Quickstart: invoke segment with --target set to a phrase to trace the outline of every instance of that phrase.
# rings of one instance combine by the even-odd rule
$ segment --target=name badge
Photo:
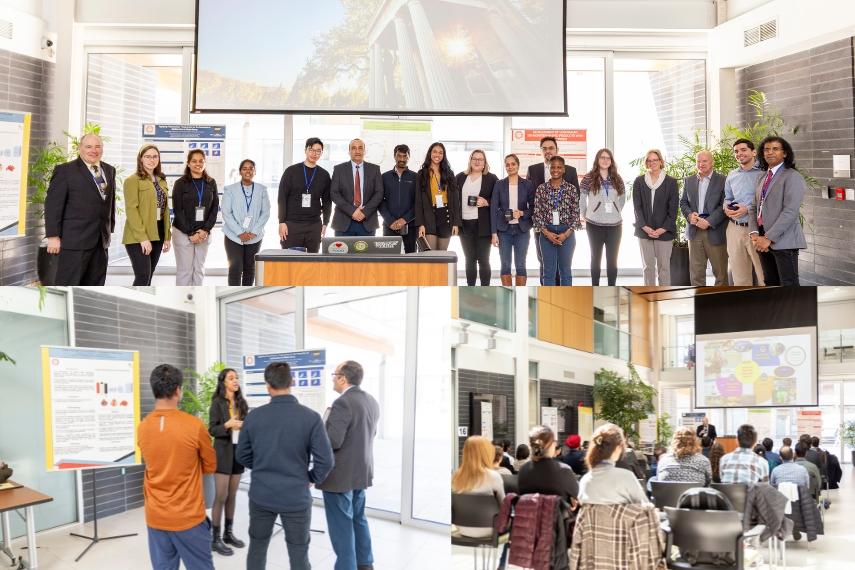
[[[614,204],[611,202],[605,202],[604,205],[605,209],[605,213],[610,214],[614,213]]]
[[[242,227],[245,229],[246,229],[250,226],[252,218],[251,216],[245,216]]]
[[[205,217],[205,211],[204,207],[196,207],[195,210],[195,220],[196,222],[200,222],[204,221]]]
[[[239,439],[240,430],[231,430],[232,438],[232,442],[233,444],[237,444]]]
[[[159,207],[156,212],[156,221],[161,221],[162,219],[162,211]]]
[[[306,193],[302,194],[302,207],[305,208],[310,208],[311,206],[311,194],[307,194]]]
[[[556,210],[552,212],[552,225],[556,225],[556,226],[560,224],[559,212]]]
[[[437,208],[441,208],[444,206],[443,197],[441,194],[437,194],[436,197],[436,206]]]

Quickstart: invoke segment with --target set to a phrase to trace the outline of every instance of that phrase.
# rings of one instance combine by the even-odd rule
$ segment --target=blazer
[[[509,200],[509,179],[506,177],[496,182],[493,191],[493,198],[490,204],[491,218],[491,233],[505,232],[511,228],[504,215],[504,211],[510,209]],[[528,232],[532,226],[532,216],[536,188],[531,181],[520,176],[518,180],[518,199],[514,209],[522,210],[523,214],[518,221],[519,229],[524,232]]]
[[[336,206],[331,225],[332,229],[338,231],[346,231],[352,219],[352,214],[357,210],[353,203],[354,180],[351,160],[334,166],[331,182],[330,192],[331,200]],[[362,223],[366,230],[374,231],[379,227],[377,212],[384,195],[382,180],[379,165],[363,162],[360,184],[363,211],[365,218]]]
[[[126,219],[122,240],[122,244],[136,244],[145,241],[160,241],[157,225],[157,193],[153,181],[147,178],[142,180],[135,172],[125,180],[123,185]],[[163,241],[170,241],[170,232],[168,186],[165,178],[161,177],[158,182],[159,186],[165,192],[167,198],[160,216],[164,224],[164,234]]]
[[[772,241],[771,249],[776,250],[799,249],[805,249],[807,246],[802,227],[799,221],[799,212],[806,190],[806,184],[802,175],[796,170],[781,166],[769,185],[762,211],[765,236]],[[749,230],[758,232],[757,217],[762,189],[766,175],[765,173],[759,178],[755,193],[755,200],[749,207]]]
[[[707,432],[708,436],[711,440],[715,440],[717,438],[717,434],[715,426],[709,423]],[[703,426],[702,424],[696,427],[696,434],[698,438],[701,438],[701,433]]]
[[[377,401],[370,395],[357,386],[352,386],[334,401],[325,425],[334,454],[334,466],[332,471],[322,483],[315,485],[320,490],[339,493],[369,488],[373,483],[373,441],[376,434],[380,411]]]
[[[415,215],[415,222],[416,226],[425,226],[427,235],[436,235],[435,205],[431,198],[430,188],[422,182],[421,169],[417,175],[416,184]],[[450,209],[449,213],[451,225],[460,228],[462,225],[462,212],[461,193],[454,178],[447,188],[449,202],[448,206]]]
[[[527,171],[527,178],[532,182],[535,189],[546,181],[544,167],[544,162],[530,165]],[[565,165],[564,180],[573,185],[578,191],[580,187],[578,177],[577,171],[574,166]]]
[[[490,237],[492,233],[491,222],[491,206],[478,208],[478,237]],[[481,187],[478,196],[485,199],[492,205],[493,197],[494,187],[499,178],[493,173],[482,174],[481,181]],[[460,189],[460,199],[458,202],[461,208],[460,217],[462,225],[462,189],[467,177],[464,171],[456,175],[455,180],[458,189]]]
[[[231,474],[235,458],[234,453],[235,449],[232,440],[232,430],[223,426],[230,418],[228,400],[221,397],[212,399],[209,411],[209,419],[208,430],[210,434],[214,439],[213,445],[216,455],[217,462],[216,473]],[[238,419],[246,419],[244,415]]]
[[[96,248],[100,244],[105,250],[109,247],[112,233],[115,227],[115,218],[116,172],[114,167],[104,162],[100,163],[102,174],[107,185],[106,198],[102,199],[99,189],[87,165],[81,158],[57,166],[54,170],[49,186],[45,202],[45,237],[61,237],[61,248],[73,250],[84,250]]]
[[[225,236],[232,241],[241,245],[248,245],[260,242],[263,238],[265,225],[270,217],[270,204],[267,187],[258,183],[254,183],[253,197],[250,203],[249,212],[251,216],[250,225],[244,230],[243,221],[247,213],[246,199],[241,181],[224,187],[222,206],[223,220],[223,231]],[[244,242],[240,240],[239,235],[245,231],[257,235],[254,239]]]
[[[202,197],[202,204],[205,209],[203,221],[195,221],[195,209],[198,204],[198,195],[193,183],[182,177],[174,182],[172,197],[174,217],[173,224],[178,230],[189,236],[198,230],[203,229],[210,233],[216,223],[219,210],[219,198],[215,179],[206,180]]]
[[[714,245],[721,245],[726,243],[726,229],[729,220],[723,212],[724,194],[724,188],[726,177],[717,172],[712,172],[705,197],[705,204],[701,205],[698,203],[699,197],[699,181],[697,175],[687,177],[684,181],[684,190],[680,202],[680,208],[687,221],[691,212],[705,213],[709,214],[707,221],[711,226],[707,231],[710,243]],[[687,238],[692,240],[695,236],[698,228],[694,225],[687,223]]]
[[[675,179],[667,175],[655,193],[653,203],[651,203],[651,191],[643,175],[636,178],[633,184],[633,203],[635,214],[635,236],[644,239],[651,239],[642,229],[645,225],[654,229],[663,228],[667,231],[656,239],[664,241],[673,240],[676,232],[676,220],[679,197],[677,183]]]

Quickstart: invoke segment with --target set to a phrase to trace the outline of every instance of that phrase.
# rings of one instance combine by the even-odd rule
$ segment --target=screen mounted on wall
[[[205,112],[256,112],[378,114],[455,114],[566,115],[565,44],[566,2],[553,0],[315,0],[308,2],[284,2],[280,0],[197,0],[194,110]]]

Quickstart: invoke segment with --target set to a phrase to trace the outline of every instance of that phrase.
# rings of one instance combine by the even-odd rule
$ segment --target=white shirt
[[[481,187],[482,176],[478,175],[474,180],[469,176],[467,176],[462,189],[462,218],[465,220],[474,220],[478,218],[478,210],[477,206],[468,206],[469,197],[472,196],[478,197]]]
[[[708,188],[711,178],[711,174],[708,176],[703,176],[698,173],[698,214],[705,213],[705,201]]]
[[[364,175],[365,177],[364,169],[365,161],[362,162],[357,165],[355,162],[351,161],[353,185],[355,189],[356,180],[356,176],[357,168],[359,169],[360,187],[361,201],[360,206],[364,201]],[[353,204],[356,205],[355,199]]]
[[[509,184],[509,208],[515,210],[517,209],[518,201],[518,184]],[[514,224],[518,224],[519,220],[513,217],[508,223]]]

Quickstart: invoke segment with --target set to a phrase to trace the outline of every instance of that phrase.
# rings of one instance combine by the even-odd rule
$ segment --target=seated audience
[[[556,454],[556,443],[554,434],[548,426],[535,426],[529,434],[529,444],[531,451],[531,460],[522,467],[519,473],[519,494],[537,493],[557,495],[569,502],[574,502],[578,494],[579,485],[575,475],[570,467],[555,458]]]
[[[806,454],[806,459],[817,466],[823,479],[827,478],[827,453],[819,447],[820,441],[819,437],[813,436],[810,440],[810,447]]]
[[[525,444],[521,444],[517,446],[515,456],[516,458],[514,462],[514,469],[518,472],[524,464],[530,460],[530,451],[529,447]]]
[[[661,481],[685,482],[698,483],[708,487],[712,479],[712,472],[709,459],[701,453],[700,441],[696,435],[695,430],[689,427],[684,427],[677,430],[673,435],[669,451],[659,459],[656,480]]]
[[[501,463],[504,457],[503,451],[500,446],[494,446],[495,453],[494,454],[493,469],[497,471],[501,475],[514,475],[508,468],[502,466]]]
[[[781,448],[785,447],[789,447],[791,450],[793,449],[792,444],[792,439],[788,437],[784,437],[782,440],[782,444]],[[780,449],[779,452],[780,454]]]
[[[646,478],[648,469],[646,459],[643,454],[637,453],[634,449],[632,442],[626,441],[626,450],[617,462],[616,467],[628,470],[634,473],[637,479],[642,479]]]
[[[781,458],[779,454],[772,451],[773,447],[773,440],[767,437],[763,439],[762,444],[765,449],[764,455],[769,465],[770,475],[774,468],[778,466],[782,463]]]
[[[561,461],[568,465],[576,474],[580,476],[584,475],[587,470],[585,463],[585,454],[580,448],[581,440],[580,436],[576,434],[571,434],[566,438],[565,443],[568,448],[567,452],[561,456]]]
[[[453,476],[451,485],[453,493],[483,494],[496,496],[498,503],[502,501],[505,495],[503,482],[500,474],[492,469],[495,455],[495,448],[489,439],[480,436],[471,436],[464,443],[462,458],[460,466]],[[492,535],[492,527],[457,527],[461,535],[472,537],[488,537]]]
[[[725,454],[724,449],[721,443],[715,442],[711,445],[709,457],[712,473],[712,483],[721,483],[720,466],[721,459]]]
[[[821,474],[819,468],[813,463],[807,460],[806,456],[809,449],[805,441],[800,439],[799,443],[795,447],[795,454],[796,458],[795,463],[802,466],[807,470],[809,477],[809,488],[812,495],[817,499],[821,488]]]
[[[666,447],[659,446],[655,446],[653,456],[653,461],[650,466],[648,473],[648,480],[656,477],[658,469],[658,463],[660,459],[667,451]]]
[[[514,460],[508,452],[512,445],[512,441],[506,439],[501,442],[502,459],[501,457],[500,465],[508,470],[512,474],[517,474],[517,470],[513,466]]]
[[[750,484],[767,481],[769,472],[768,464],[765,459],[754,453],[753,448],[757,440],[757,434],[755,428],[749,424],[743,424],[737,431],[738,448],[732,452],[723,456],[720,462],[720,473],[722,483],[746,483]]]
[[[582,478],[579,485],[579,501],[583,504],[623,504],[627,503],[650,504],[635,475],[629,470],[617,468],[615,464],[624,453],[626,445],[622,429],[614,424],[604,424],[596,430],[586,456],[586,463],[589,470]]]
[[[780,449],[780,456],[782,463],[774,470],[770,473],[770,484],[776,488],[783,482],[791,482],[809,488],[810,483],[808,472],[804,467],[793,462],[793,450],[787,446]]]

